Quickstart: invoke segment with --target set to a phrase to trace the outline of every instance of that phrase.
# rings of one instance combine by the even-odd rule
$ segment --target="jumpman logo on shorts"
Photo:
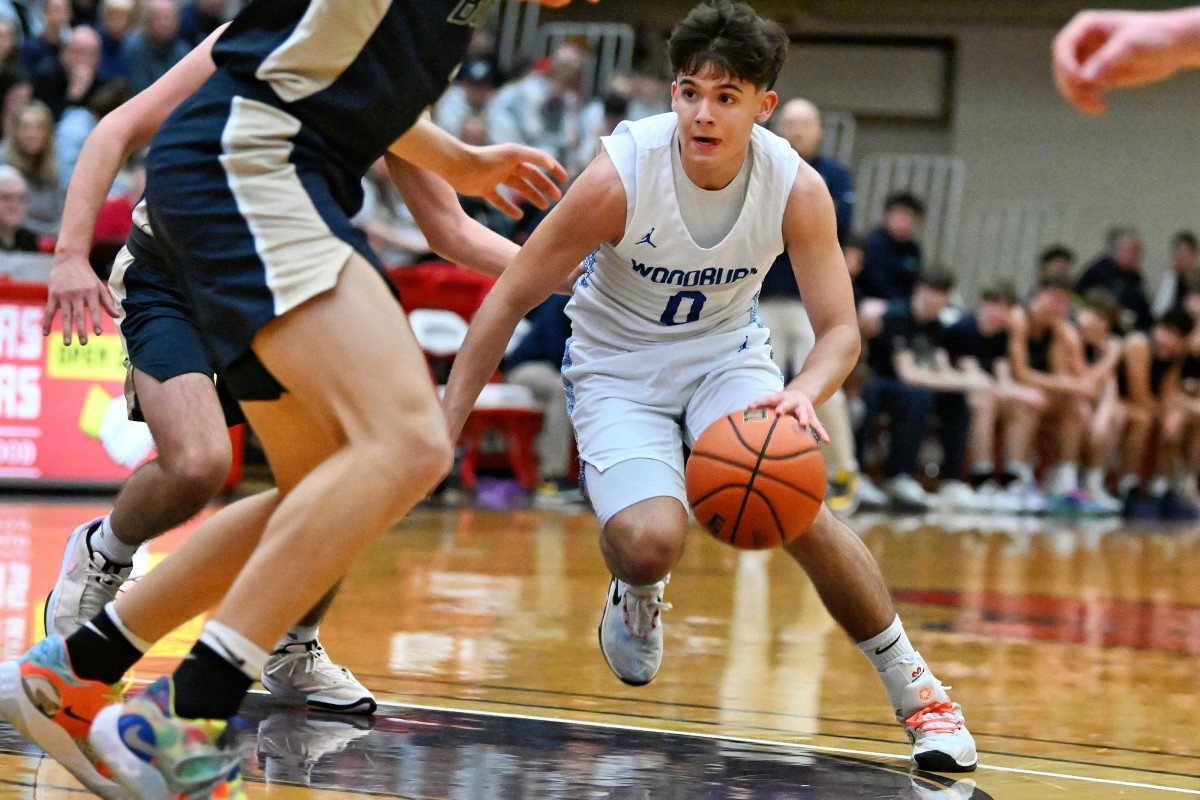
[[[649,232],[648,232],[636,243],[637,245],[644,244],[649,244],[653,249],[658,247],[652,242],[651,238],[656,228],[652,227]]]

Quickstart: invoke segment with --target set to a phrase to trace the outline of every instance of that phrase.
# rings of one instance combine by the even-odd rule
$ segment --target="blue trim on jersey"
[[[590,253],[585,259],[583,263],[585,268],[583,273],[577,280],[574,288],[586,288],[590,285],[588,280],[595,270],[596,264],[596,256],[598,252],[598,248]]]
[[[566,373],[572,366],[570,351],[574,336],[568,338],[565,344],[563,357],[560,370],[568,411],[568,415],[572,420],[572,434],[578,446],[578,438],[573,421],[573,417],[576,401],[573,383],[566,378]],[[583,496],[587,497],[585,476],[584,461],[579,459],[578,485]],[[580,283],[589,272],[585,271],[584,275],[579,278]],[[589,258],[594,266],[594,258]]]

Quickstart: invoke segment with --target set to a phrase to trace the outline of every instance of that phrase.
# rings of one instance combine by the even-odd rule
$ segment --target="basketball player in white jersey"
[[[643,685],[654,679],[661,663],[663,595],[669,572],[681,557],[688,525],[683,452],[710,423],[735,410],[760,406],[791,415],[829,441],[813,410],[839,387],[855,363],[860,347],[850,282],[837,239],[833,205],[822,179],[780,138],[761,127],[778,103],[772,87],[789,42],[779,26],[757,16],[747,5],[720,0],[696,7],[670,37],[673,113],[621,124],[499,280],[478,313],[452,371],[444,401],[450,432],[456,435],[521,316],[547,296],[581,259],[589,259],[567,310],[574,327],[562,366],[589,498],[602,523],[601,550],[613,575],[600,624],[601,649],[610,667],[626,684]],[[918,766],[944,771],[973,771],[978,757],[961,712],[908,640],[876,562],[855,534],[823,507],[812,526],[787,548],[806,571],[829,611],[873,663],[909,736]],[[786,247],[808,307],[817,341],[800,374],[785,387],[771,356],[769,334],[756,315],[756,298],[765,270]]]

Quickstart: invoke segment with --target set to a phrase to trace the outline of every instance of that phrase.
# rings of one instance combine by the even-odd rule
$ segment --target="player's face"
[[[753,84],[730,77],[709,69],[696,74],[679,76],[672,86],[672,108],[678,115],[682,154],[685,160],[707,162],[740,164],[745,155],[754,125],[768,119],[778,100],[775,92],[757,89]]]

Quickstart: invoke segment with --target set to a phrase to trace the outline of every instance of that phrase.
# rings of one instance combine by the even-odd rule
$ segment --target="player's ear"
[[[671,95],[671,109],[675,110],[678,89],[678,85],[677,81],[672,81],[670,89]]]
[[[779,98],[777,93],[771,89],[762,94],[759,104],[759,109],[755,119],[757,123],[765,124],[772,114],[778,104]]]

